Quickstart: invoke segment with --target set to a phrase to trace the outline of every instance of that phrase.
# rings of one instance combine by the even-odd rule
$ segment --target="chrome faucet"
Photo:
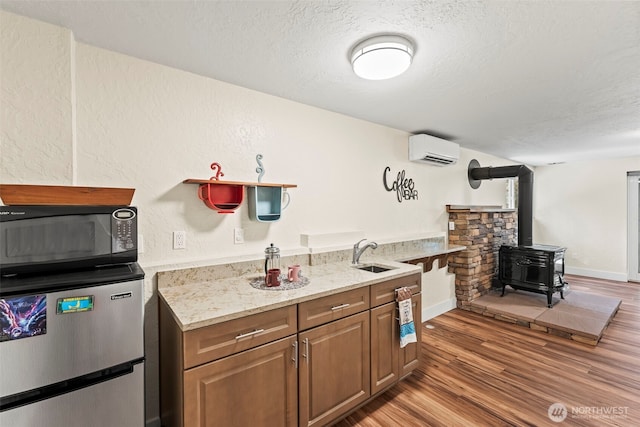
[[[362,247],[359,247],[361,243],[368,239],[363,239],[355,244],[354,243],[353,251],[352,264],[358,264],[359,262],[360,257],[365,250],[370,247],[373,249],[377,249],[377,243],[372,241],[367,243]]]

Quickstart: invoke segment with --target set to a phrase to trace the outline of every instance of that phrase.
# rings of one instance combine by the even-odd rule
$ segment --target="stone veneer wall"
[[[498,254],[501,244],[517,244],[517,212],[512,209],[505,209],[495,206],[459,206],[447,205],[449,220],[455,224],[455,229],[449,231],[448,237],[450,245],[463,245],[468,248],[449,259],[449,272],[455,274],[455,291],[458,308],[469,310],[472,301],[488,292],[492,286],[493,279],[498,275]]]

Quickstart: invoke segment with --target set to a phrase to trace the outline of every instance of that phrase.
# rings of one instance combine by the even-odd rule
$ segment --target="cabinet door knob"
[[[294,363],[296,369],[298,369],[298,342],[297,340],[292,344],[293,350],[293,355],[292,360]]]

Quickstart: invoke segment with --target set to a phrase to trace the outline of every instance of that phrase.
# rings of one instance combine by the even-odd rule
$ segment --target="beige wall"
[[[566,264],[568,272],[590,276],[627,281],[627,172],[640,170],[640,156],[631,158],[611,159],[555,165],[536,168],[534,190],[534,239],[537,243],[554,244],[567,247]]]
[[[69,30],[7,13],[1,11],[0,19],[0,181],[6,183],[18,180],[35,184],[55,183],[61,185],[73,184],[73,169],[72,98],[73,94],[72,63],[72,35]]]

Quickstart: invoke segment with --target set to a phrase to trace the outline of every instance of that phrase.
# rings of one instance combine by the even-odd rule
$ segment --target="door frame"
[[[628,280],[640,282],[640,241],[640,184],[640,171],[627,172],[628,202],[628,212],[627,216],[628,222],[627,244],[628,246],[627,250],[628,254],[627,258],[628,276]]]

